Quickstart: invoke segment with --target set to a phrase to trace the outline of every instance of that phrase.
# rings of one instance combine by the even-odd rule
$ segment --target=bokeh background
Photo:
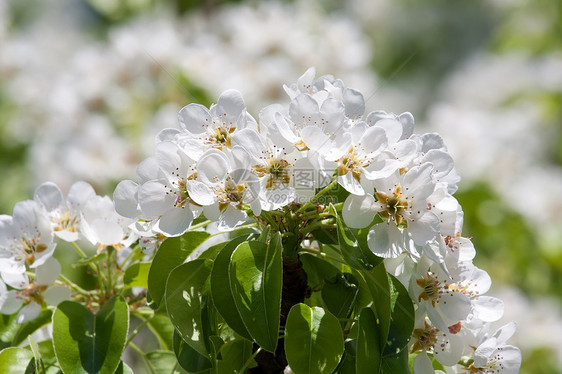
[[[519,328],[511,343],[520,347],[523,355],[522,373],[562,373],[562,0],[315,0],[273,1],[211,0],[0,0],[0,214],[10,214],[16,201],[31,198],[35,187],[45,181],[55,181],[64,191],[77,179],[91,183],[100,194],[110,194],[120,179],[134,178],[136,165],[153,151],[155,134],[162,128],[176,126],[177,111],[191,101],[209,105],[228,87],[241,90],[251,113],[257,118],[260,108],[275,101],[286,101],[281,85],[294,82],[311,65],[321,74],[331,73],[365,94],[368,109],[414,113],[418,132],[438,132],[443,136],[463,178],[456,196],[465,210],[464,236],[472,236],[477,249],[476,264],[490,273],[494,282],[492,294],[503,299],[507,307],[503,321],[516,320]]]

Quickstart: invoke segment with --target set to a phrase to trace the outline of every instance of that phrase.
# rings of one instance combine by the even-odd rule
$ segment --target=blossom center
[[[382,192],[375,192],[378,202],[383,205],[383,209],[378,213],[383,217],[396,223],[396,225],[400,225],[404,220],[404,214],[406,209],[409,205],[401,192],[401,187],[402,186],[398,185],[390,196]]]
[[[279,183],[286,184],[290,183],[290,176],[288,170],[290,166],[289,162],[283,159],[277,159],[272,157],[267,160],[267,165],[258,165],[254,166],[254,171],[258,177],[262,177],[267,176],[266,187],[268,189],[270,189]]]

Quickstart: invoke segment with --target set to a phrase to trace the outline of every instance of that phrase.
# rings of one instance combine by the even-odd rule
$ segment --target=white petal
[[[67,200],[72,206],[79,207],[83,205],[90,199],[96,195],[95,191],[89,183],[81,181],[78,181],[73,184],[70,189],[67,196]]]
[[[197,165],[198,177],[203,183],[212,185],[219,181],[224,180],[229,169],[229,161],[226,155],[219,151],[213,149],[206,152],[200,159]]]
[[[0,294],[0,313],[9,315],[13,314],[19,310],[23,304],[23,300],[19,297],[17,291],[12,290],[5,293]]]
[[[161,217],[158,223],[158,229],[164,234],[171,237],[183,235],[187,231],[191,224],[193,220],[193,214],[187,206],[182,208],[176,208],[172,209],[166,214]]]
[[[52,286],[46,290],[43,294],[44,299],[48,305],[53,306],[57,306],[61,302],[70,299],[71,295],[71,290],[66,287],[62,286]]]
[[[448,292],[441,297],[436,307],[445,319],[447,325],[446,328],[441,328],[444,326],[438,326],[439,329],[444,330],[467,317],[471,310],[471,304],[469,299],[465,295],[458,292]]]
[[[345,175],[339,176],[337,178],[338,183],[349,192],[354,195],[361,196],[365,195],[365,192],[360,182],[356,179],[351,171],[348,171]]]
[[[376,255],[385,258],[397,258],[404,250],[404,239],[403,235],[393,223],[382,222],[382,223],[374,225],[369,231],[367,240],[369,249]]]
[[[210,220],[215,222],[219,220],[221,213],[218,207],[218,203],[216,203],[211,205],[205,206],[203,208],[203,212],[206,218]]]
[[[461,358],[463,353],[464,347],[464,342],[461,336],[457,335],[449,334],[443,334],[446,338],[438,342],[434,349],[434,355],[436,360],[440,363],[445,366],[454,366]]]
[[[300,134],[303,141],[307,146],[308,148],[321,154],[326,154],[330,152],[332,145],[330,138],[318,127],[314,126],[307,126],[301,130]]]
[[[61,270],[61,266],[59,262],[55,258],[51,257],[42,265],[36,268],[36,279],[38,284],[47,286],[53,284],[60,274]]]
[[[344,90],[343,100],[345,104],[345,108],[346,114],[349,118],[357,118],[362,116],[365,110],[365,101],[363,95],[358,91],[354,89],[348,88]]]
[[[113,198],[115,206],[115,210],[121,215],[125,217],[133,218],[137,217],[142,213],[138,205],[138,191],[139,187],[138,184],[130,180],[124,180],[119,183],[114,191]]]
[[[2,280],[8,285],[14,288],[18,289],[22,289],[26,288],[29,284],[29,280],[27,275],[23,272],[19,273],[15,273],[1,272]]]
[[[433,368],[432,363],[427,354],[424,350],[414,359],[413,369],[414,367],[414,374],[435,374],[435,370]]]
[[[497,298],[488,296],[480,296],[472,300],[473,311],[474,317],[485,322],[494,322],[498,320],[503,316],[504,310],[504,305],[503,301]]]
[[[40,185],[35,191],[34,195],[34,199],[39,202],[44,206],[47,211],[52,211],[56,209],[62,205],[64,200],[62,194],[59,187],[55,183],[47,182]]]
[[[182,129],[192,134],[200,134],[206,131],[207,127],[211,125],[212,120],[208,110],[203,106],[199,104],[189,104],[181,109],[178,115],[179,124]]]
[[[125,235],[123,229],[117,222],[100,219],[93,221],[90,226],[94,233],[97,243],[100,243],[104,245],[112,245],[117,244],[121,242]]]
[[[387,138],[384,130],[379,127],[369,127],[365,132],[362,137],[360,141],[362,150],[361,153],[368,154],[377,154],[381,152],[387,145]]]
[[[223,92],[218,99],[214,111],[215,115],[220,116],[222,120],[228,123],[230,122],[235,123],[240,115],[245,109],[245,104],[242,95],[238,90],[230,89]]]
[[[382,128],[385,132],[386,136],[388,139],[388,144],[394,144],[398,142],[402,136],[403,131],[402,124],[398,121],[394,119],[383,119],[376,121],[375,126]]]
[[[18,314],[17,319],[16,317],[16,322],[20,324],[31,321],[37,317],[41,311],[42,307],[38,304],[36,302],[32,301],[27,305],[22,308]]]
[[[230,230],[243,223],[247,220],[248,217],[246,213],[232,206],[228,206],[226,210],[222,213],[219,219],[218,226],[217,228],[221,231],[225,231]]]
[[[210,187],[203,183],[198,181],[192,180],[188,180],[186,183],[186,188],[188,192],[190,198],[198,204],[203,206],[212,204],[216,201],[216,197],[213,191]]]
[[[435,184],[432,180],[431,174],[432,176],[433,165],[429,163],[425,163],[420,166],[415,167],[411,169],[405,174],[403,187],[407,187],[408,191],[407,195],[418,200],[422,200],[425,199],[431,195],[435,188]]]
[[[234,133],[231,138],[232,146],[239,146],[246,150],[251,156],[254,160],[258,160],[264,156],[265,148],[259,135],[258,132],[252,129],[243,129]]]
[[[163,214],[173,207],[176,199],[176,195],[171,193],[166,193],[167,191],[164,185],[158,181],[148,181],[140,186],[138,191],[139,203],[141,209],[144,214],[149,217],[156,217]]]
[[[350,195],[346,199],[342,211],[343,219],[347,226],[354,228],[363,228],[368,226],[374,219],[376,212],[376,201],[372,195],[367,194],[363,196]]]
[[[432,212],[426,211],[415,219],[408,220],[408,227],[407,229],[410,234],[416,245],[422,246],[426,245],[429,241],[433,240],[437,236],[439,229],[439,219]]]

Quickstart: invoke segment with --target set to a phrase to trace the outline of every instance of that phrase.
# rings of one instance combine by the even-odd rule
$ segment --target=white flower
[[[229,230],[246,221],[248,216],[245,210],[247,204],[257,216],[261,211],[261,206],[259,198],[260,190],[258,177],[251,172],[248,163],[247,154],[242,148],[233,147],[233,155],[240,155],[239,162],[230,159],[221,151],[211,149],[204,154],[197,164],[197,180],[188,180],[186,186],[189,196],[197,203],[203,206],[205,216],[210,220],[217,221],[219,230]]]
[[[241,93],[235,90],[227,90],[221,94],[216,104],[211,106],[209,109],[199,104],[190,104],[181,109],[178,116],[180,125],[182,131],[178,132],[175,139],[188,155],[195,160],[199,159],[205,151],[212,148],[225,151],[232,147],[231,140],[232,135],[238,130],[249,128],[257,129],[257,125],[253,117],[247,113]]]
[[[93,244],[98,246],[98,252],[105,247],[111,245],[119,249],[129,232],[128,226],[133,223],[133,220],[119,215],[116,211],[113,203],[110,198],[106,196],[102,197],[97,195],[89,199],[84,206],[82,214],[81,227],[81,231],[86,239]]]
[[[13,314],[19,310],[16,320],[19,323],[24,323],[34,319],[39,315],[44,303],[51,306],[56,306],[61,302],[70,298],[71,292],[68,288],[61,286],[51,286],[58,277],[61,271],[61,265],[57,260],[51,257],[43,264],[36,268],[35,279],[30,282],[27,280],[16,289],[8,291],[4,283],[0,280],[0,313],[7,314]]]
[[[94,190],[87,182],[77,182],[72,185],[67,196],[66,201],[63,197],[62,193],[57,185],[50,182],[41,185],[35,190],[34,199],[43,205],[47,212],[53,226],[54,234],[64,240],[69,242],[76,241],[79,237],[79,231],[81,216],[81,211],[86,201],[96,195]]]
[[[519,349],[513,346],[505,344],[507,340],[512,336],[515,331],[515,323],[511,322],[497,330],[494,334],[486,339],[478,345],[473,355],[473,362],[468,369],[476,373],[489,373],[514,374],[518,373],[521,365],[521,353]]]
[[[177,144],[170,142],[162,142],[157,145],[155,155],[147,159],[139,165],[137,172],[139,183],[137,188],[133,182],[123,182],[119,185],[114,195],[117,199],[116,208],[130,216],[139,214],[140,209],[140,217],[146,220],[158,220],[157,224],[153,226],[153,230],[168,236],[179,236],[186,232],[195,217],[201,213],[201,205],[192,200],[186,187],[187,181],[196,178],[194,161],[187,156],[184,152],[180,150]],[[138,197],[138,206],[135,197],[135,191]],[[134,189],[138,188],[138,193]]]
[[[4,272],[14,274],[23,274],[26,270],[26,264],[31,268],[39,266],[52,256],[56,245],[53,241],[53,233],[50,221],[44,208],[38,203],[32,200],[28,200],[17,203],[14,207],[12,217],[4,215],[0,216],[0,272]]]

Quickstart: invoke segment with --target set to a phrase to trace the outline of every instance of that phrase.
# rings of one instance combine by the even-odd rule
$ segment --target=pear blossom
[[[0,273],[21,274],[26,271],[26,267],[35,268],[44,263],[52,256],[56,245],[53,239],[53,230],[46,211],[38,202],[31,200],[28,200],[17,203],[14,207],[12,216],[0,215]]]
[[[72,242],[77,240],[80,234],[79,231],[81,219],[81,211],[87,201],[96,195],[94,189],[87,182],[77,182],[72,185],[66,199],[64,199],[62,193],[57,185],[51,182],[47,182],[36,188],[34,195],[34,199],[43,205],[51,221],[55,235],[66,241]]]
[[[44,303],[51,306],[56,306],[61,302],[70,298],[71,294],[71,290],[63,286],[52,285],[58,277],[61,271],[61,265],[57,260],[51,257],[41,265],[35,269],[35,279],[30,281],[27,279],[15,289],[8,290],[4,283],[0,280],[0,313],[5,314],[13,314],[19,312],[15,320],[19,323],[24,323],[36,318],[42,310]]]
[[[254,118],[247,113],[241,93],[236,90],[227,90],[221,94],[216,104],[212,105],[209,109],[199,104],[190,104],[181,109],[178,116],[181,130],[176,133],[175,140],[193,160],[198,160],[205,151],[212,148],[220,150],[226,150],[232,148],[231,139],[232,135],[238,130],[249,128],[257,129],[257,124]]]
[[[214,149],[207,151],[201,158],[197,164],[197,179],[187,181],[186,188],[190,197],[194,202],[203,206],[205,217],[218,222],[218,230],[229,230],[246,221],[248,217],[246,206],[251,209],[256,216],[261,213],[261,204],[259,198],[259,178],[251,172],[248,155],[241,147],[233,147],[234,158],[230,159],[226,154]]]

